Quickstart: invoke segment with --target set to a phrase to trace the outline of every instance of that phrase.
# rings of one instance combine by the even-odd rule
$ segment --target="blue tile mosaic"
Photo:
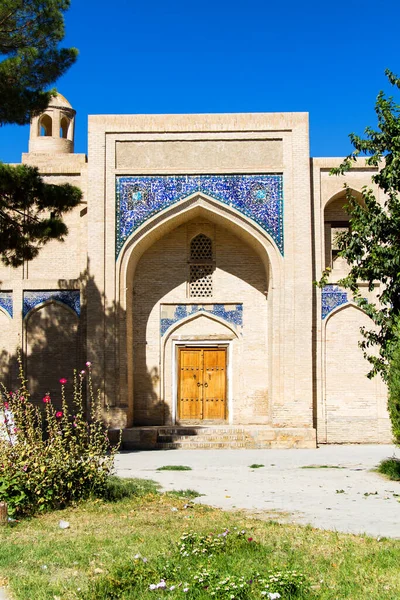
[[[196,192],[201,192],[234,208],[260,225],[273,238],[283,256],[283,175],[263,175],[199,175],[177,176],[139,176],[131,177],[121,176],[116,178],[116,255],[118,255],[128,237],[151,216]]]
[[[49,300],[55,300],[64,304],[71,308],[80,317],[80,290],[55,290],[53,291],[34,291],[24,292],[23,305],[23,316],[25,317],[33,308],[42,303]]]
[[[12,319],[13,317],[13,303],[12,292],[0,292],[0,307],[4,309],[9,315]]]
[[[322,290],[322,319],[325,319],[329,313],[339,306],[344,304],[348,302],[347,293],[337,286],[335,285],[326,285]]]
[[[238,304],[234,305],[230,304],[211,304],[189,305],[182,304],[180,305],[170,305],[162,307],[162,313],[165,312],[171,313],[168,318],[162,316],[160,326],[161,336],[163,336],[172,325],[185,318],[200,312],[210,313],[226,321],[237,328],[241,328],[243,325],[243,304]]]

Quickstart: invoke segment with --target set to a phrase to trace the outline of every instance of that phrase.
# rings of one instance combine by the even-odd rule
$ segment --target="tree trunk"
[[[8,521],[7,503],[3,502],[0,502],[0,526],[3,525],[7,525]]]

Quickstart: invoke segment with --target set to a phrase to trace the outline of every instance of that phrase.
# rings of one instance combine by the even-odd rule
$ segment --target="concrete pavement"
[[[152,479],[160,483],[164,490],[193,489],[204,494],[195,501],[226,509],[247,509],[261,517],[302,524],[308,523],[319,528],[351,533],[400,538],[400,482],[390,481],[372,471],[382,459],[395,455],[400,459],[400,449],[386,445],[342,445],[338,446],[323,446],[314,450],[172,450],[127,452],[119,454],[116,459],[117,474],[126,477],[136,477]],[[184,465],[192,467],[192,471],[156,471],[164,465]],[[253,463],[264,464],[263,468],[249,469]]]

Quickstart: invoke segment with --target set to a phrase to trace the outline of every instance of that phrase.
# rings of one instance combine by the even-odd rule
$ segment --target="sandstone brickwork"
[[[126,428],[125,439],[134,445],[139,443],[192,444],[191,440],[173,438],[180,423],[177,405],[179,348],[226,348],[227,406],[225,423],[192,423],[201,428],[204,447],[221,445],[234,443],[255,447],[313,447],[317,443],[359,443],[391,441],[385,390],[383,382],[365,378],[368,366],[358,346],[360,325],[368,325],[368,318],[334,287],[347,268],[332,254],[332,231],[345,224],[343,179],[329,176],[329,171],[340,159],[309,159],[308,114],[302,113],[185,115],[101,115],[89,117],[89,157],[73,153],[75,110],[60,96],[47,111],[32,122],[29,152],[23,155],[23,163],[38,166],[47,182],[77,184],[84,192],[83,204],[65,218],[70,232],[65,244],[51,242],[34,261],[14,270],[0,265],[0,334],[2,379],[13,385],[16,348],[21,347],[36,401],[49,389],[57,397],[57,379],[89,359],[93,364],[93,374],[111,408],[113,426]],[[205,235],[213,244],[204,296],[191,296],[190,280],[200,267],[191,259],[190,244],[196,235]],[[332,263],[331,288],[339,303],[324,308],[321,293],[312,283],[327,265]],[[199,189],[173,197],[165,191],[165,204],[154,205],[157,185],[189,186],[197,176]],[[261,184],[270,175],[273,186],[282,185],[281,213],[275,206],[273,219],[268,222],[268,203],[273,201]],[[372,171],[361,162],[345,179],[357,194],[369,181]],[[132,186],[128,201],[122,197],[122,185]],[[165,428],[153,435],[151,427]],[[6,310],[11,297],[13,310]]]

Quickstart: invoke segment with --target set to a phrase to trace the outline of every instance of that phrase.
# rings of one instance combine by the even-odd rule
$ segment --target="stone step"
[[[239,448],[316,448],[315,430],[303,428],[277,428],[265,426],[231,426],[223,425],[197,426],[147,426],[124,429],[122,435],[122,448],[127,450],[148,449],[208,449]],[[109,433],[119,441],[119,431],[112,431]]]
[[[179,441],[185,442],[187,441],[198,442],[202,441],[207,442],[219,442],[217,441],[226,442],[233,441],[244,442],[247,440],[252,440],[253,438],[247,435],[219,435],[216,434],[212,435],[200,435],[196,436],[174,435],[159,435],[157,441],[160,443],[178,442]]]
[[[157,449],[225,449],[249,449],[258,447],[252,442],[248,440],[244,442],[192,442],[185,442],[163,443],[157,443]]]
[[[170,428],[158,427],[158,435],[179,435],[190,436],[207,435],[240,434],[247,433],[246,429],[242,427],[226,427],[188,428],[176,427]]]

